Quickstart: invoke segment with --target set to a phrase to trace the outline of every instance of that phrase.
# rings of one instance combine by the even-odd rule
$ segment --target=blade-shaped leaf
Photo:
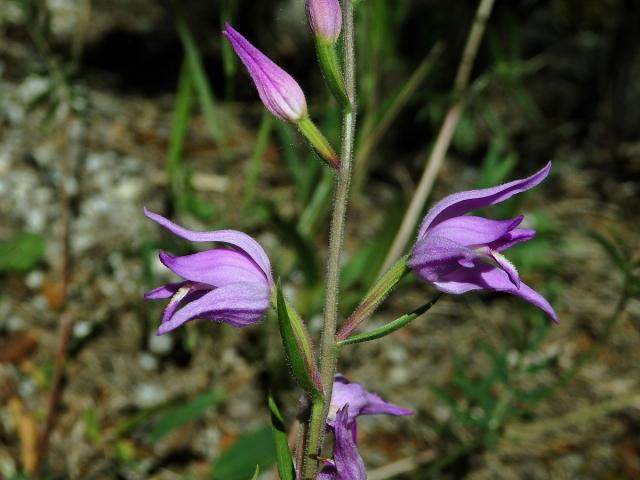
[[[368,332],[366,332],[352,336],[337,343],[338,347],[342,347],[346,345],[370,341],[384,337],[407,325],[421,315],[430,309],[439,299],[443,295],[439,294],[437,297],[410,313],[402,316],[391,322],[383,326]]]
[[[308,334],[302,320],[292,306],[285,300],[279,280],[277,286],[277,308],[280,331],[286,356],[298,384],[313,397],[320,395],[320,383],[314,351]]]
[[[383,274],[365,296],[361,303],[347,320],[336,337],[340,340],[344,340],[365,321],[370,317],[384,299],[398,283],[410,270],[407,264],[408,256],[404,256],[399,260]]]
[[[37,234],[21,232],[6,240],[0,242],[0,272],[5,271],[26,272],[30,270],[43,260],[45,255],[45,241],[43,237]]]
[[[270,427],[265,426],[241,436],[215,460],[212,466],[211,477],[212,480],[246,480],[252,477],[255,473],[254,465],[258,465],[262,471],[269,468],[274,464],[276,457],[275,448]]]
[[[202,109],[212,137],[216,144],[221,144],[223,141],[223,133],[215,108],[215,102],[213,92],[203,66],[201,54],[191,33],[184,19],[180,18],[176,24],[179,36],[181,40],[186,56],[187,61],[191,70],[193,77],[194,86],[199,98]]]
[[[268,404],[271,414],[272,432],[275,444],[276,452],[276,462],[280,480],[295,480],[295,474],[294,466],[288,444],[287,434],[283,419],[273,397],[269,395]]]
[[[155,443],[173,431],[192,421],[196,420],[204,415],[207,409],[221,402],[224,398],[224,393],[220,391],[211,391],[200,395],[185,405],[179,405],[166,410],[158,420],[152,430],[148,434],[147,439],[149,443]]]
[[[257,480],[260,472],[260,468],[259,465],[256,465],[256,469],[254,474],[251,480]]]

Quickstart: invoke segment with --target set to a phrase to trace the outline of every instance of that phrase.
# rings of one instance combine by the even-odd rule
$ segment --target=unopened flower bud
[[[339,0],[306,0],[305,4],[306,8],[307,16],[312,31],[322,40],[332,44],[336,42],[340,34],[342,25],[342,15]]]
[[[286,72],[277,65],[228,24],[225,24],[224,34],[231,44],[234,50],[247,69],[254,82],[261,100],[265,107],[276,117],[286,122],[297,123],[307,115],[307,106],[305,97],[299,84]]]

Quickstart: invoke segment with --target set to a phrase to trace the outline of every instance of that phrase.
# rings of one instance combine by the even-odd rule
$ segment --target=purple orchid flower
[[[308,21],[313,32],[321,39],[329,43],[335,43],[340,35],[342,24],[342,11],[338,0],[306,0],[305,4]]]
[[[335,440],[333,461],[328,461],[318,478],[322,480],[362,480],[366,479],[364,464],[356,446],[357,432],[356,417],[363,415],[385,414],[395,416],[403,416],[412,415],[413,411],[400,407],[384,401],[376,394],[367,391],[359,384],[350,382],[340,374],[335,374],[332,396],[327,421],[327,429],[333,433]]]
[[[519,216],[511,220],[493,220],[465,214],[473,210],[502,202],[517,194],[535,187],[546,178],[551,167],[549,162],[545,167],[530,177],[494,187],[457,193],[446,197],[432,207],[423,220],[419,230],[418,239],[414,247],[408,264],[419,278],[445,293],[458,294],[476,290],[488,290],[505,292],[519,297],[544,311],[554,322],[558,322],[557,315],[546,299],[521,281],[516,267],[503,256],[502,252],[514,245],[534,238],[535,230],[518,228],[524,217]]]
[[[255,47],[243,36],[227,23],[223,32],[224,36],[228,39],[236,53],[247,69],[254,82],[261,100],[265,107],[276,117],[286,122],[297,123],[307,115],[307,106],[305,96],[299,84],[286,72]]]
[[[358,452],[352,428],[349,427],[349,406],[347,405],[338,410],[335,418],[334,429],[335,440],[333,461],[328,460],[321,472],[318,476],[318,480],[366,480],[366,472],[363,460]]]
[[[216,242],[225,244],[228,248],[215,248],[190,255],[176,257],[162,251],[158,254],[162,263],[173,272],[184,279],[180,282],[167,284],[145,293],[145,299],[150,300],[171,298],[164,312],[158,332],[158,336],[164,334],[196,318],[202,318],[226,323],[234,327],[243,327],[258,322],[269,307],[270,297],[273,286],[270,262],[262,247],[252,238],[244,233],[232,230],[223,230],[207,232],[197,232],[186,229],[145,208],[144,212],[146,216],[180,238],[195,242]]]

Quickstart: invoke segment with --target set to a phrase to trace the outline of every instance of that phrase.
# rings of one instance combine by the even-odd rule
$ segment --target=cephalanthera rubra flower
[[[230,42],[235,52],[247,69],[258,91],[259,97],[266,108],[276,117],[287,122],[296,123],[307,115],[307,106],[305,96],[300,86],[291,76],[255,47],[243,36],[230,25],[225,23],[224,35]]]
[[[408,264],[420,278],[444,293],[459,294],[475,290],[489,290],[509,293],[519,297],[544,311],[554,322],[558,321],[556,313],[546,299],[521,281],[516,267],[501,254],[513,245],[529,240],[535,236],[535,230],[518,228],[524,217],[520,216],[510,220],[493,220],[476,216],[464,215],[470,211],[499,203],[508,199],[514,195],[531,189],[543,181],[547,176],[551,167],[550,163],[530,177],[494,187],[457,193],[444,198],[429,211],[423,220]]]
[[[157,214],[145,209],[146,216],[180,238],[195,242],[216,242],[225,246],[220,248],[214,248],[190,255],[175,257],[161,250],[159,257],[163,264],[183,280],[179,282],[163,285],[145,294],[145,300],[170,299],[164,312],[158,332],[159,336],[195,319],[207,319],[226,323],[235,327],[243,327],[258,322],[268,309],[273,283],[269,259],[263,249],[253,238],[242,232],[231,230],[224,230],[205,232],[197,232],[186,229]]]
[[[334,150],[328,141],[312,121],[308,114],[306,100],[301,88],[297,82],[286,72],[255,47],[229,24],[225,24],[224,34],[231,44],[234,50],[247,69],[258,91],[259,96],[266,109],[283,121],[295,124],[321,158],[333,169],[337,169],[340,162]]]
[[[382,414],[397,416],[405,416],[413,414],[413,411],[394,405],[385,401],[376,394],[367,391],[359,384],[350,382],[340,374],[335,374],[332,396],[327,421],[327,428],[334,436],[334,443],[333,460],[326,460],[322,471],[318,477],[319,480],[366,480],[366,473],[363,461],[356,447],[357,431],[356,420],[358,416]]]
[[[312,31],[316,35],[323,41],[330,43],[335,43],[340,35],[342,24],[342,13],[339,0],[306,0],[305,4],[308,21]]]

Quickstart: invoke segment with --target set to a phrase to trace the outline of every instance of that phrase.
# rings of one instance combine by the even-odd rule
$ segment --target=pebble
[[[166,400],[167,392],[166,388],[150,384],[139,384],[134,389],[133,395],[134,403],[143,408],[153,407],[154,406],[162,403]]]
[[[141,368],[146,371],[153,371],[157,370],[158,366],[158,359],[152,355],[146,352],[142,352],[138,358],[138,362]]]
[[[158,356],[163,356],[171,352],[174,342],[172,336],[166,335],[158,336],[155,332],[151,332],[148,339],[149,350],[154,354]]]
[[[73,334],[75,338],[80,339],[86,338],[91,332],[92,328],[90,322],[84,321],[74,322],[73,330]]]
[[[35,290],[40,289],[43,283],[43,272],[39,270],[35,270],[26,275],[25,279],[25,283],[30,289]]]

